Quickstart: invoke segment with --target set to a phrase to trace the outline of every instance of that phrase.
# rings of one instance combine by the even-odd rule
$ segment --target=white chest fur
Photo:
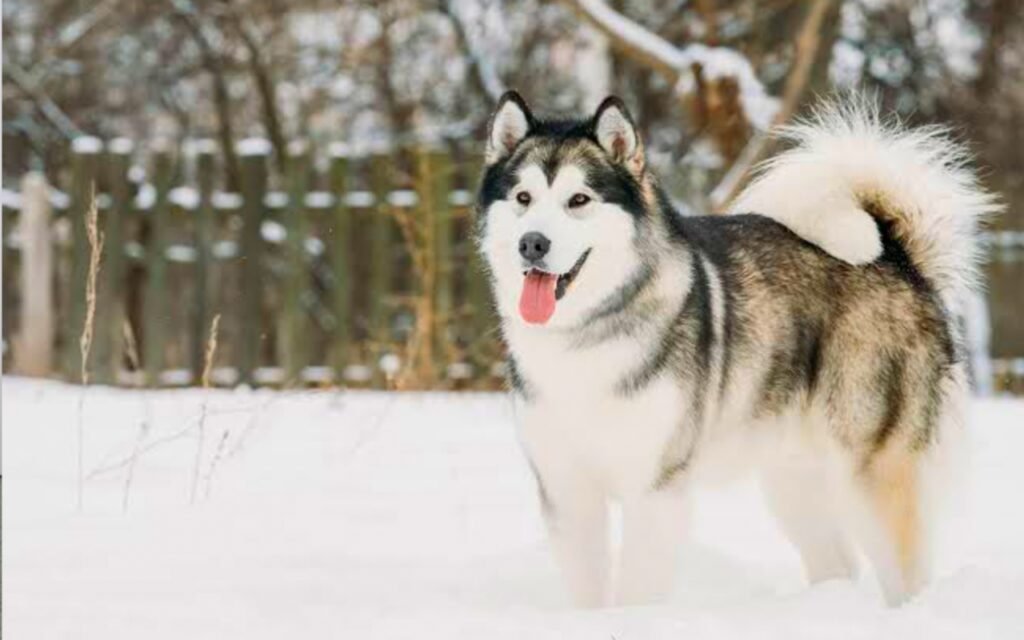
[[[613,341],[594,347],[574,349],[561,334],[523,331],[509,336],[520,372],[528,387],[528,398],[517,398],[517,418],[524,446],[532,461],[545,477],[570,475],[598,485],[610,496],[621,496],[648,490],[659,472],[667,442],[679,425],[685,399],[678,385],[667,377],[653,382],[640,392],[626,396],[615,389],[626,371],[637,363],[641,356],[634,342]]]

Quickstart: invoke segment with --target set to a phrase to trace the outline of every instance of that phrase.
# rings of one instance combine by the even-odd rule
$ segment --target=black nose
[[[550,246],[550,241],[544,234],[537,232],[528,232],[521,237],[519,244],[519,252],[524,259],[531,262],[535,262],[540,260],[548,253]]]

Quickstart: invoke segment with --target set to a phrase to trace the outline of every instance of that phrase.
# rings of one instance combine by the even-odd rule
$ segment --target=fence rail
[[[132,141],[79,138],[72,146],[69,173],[50,186],[37,173],[25,177],[19,191],[4,189],[0,196],[4,214],[4,366],[33,375],[59,375],[76,380],[80,370],[78,340],[84,317],[88,250],[84,221],[94,197],[105,240],[99,280],[94,346],[89,365],[94,380],[108,384],[173,386],[196,383],[202,370],[207,333],[215,313],[224,317],[211,378],[215,384],[323,385],[339,383],[380,387],[494,387],[502,376],[503,360],[485,281],[471,243],[471,210],[480,157],[460,149],[409,149],[354,157],[334,145],[319,157],[308,145],[291,145],[288,156],[271,171],[270,145],[259,139],[239,143],[240,181],[228,190],[214,145],[206,141],[151,148],[142,166]],[[992,316],[995,330],[994,388],[1024,393],[1024,337],[1019,330],[1016,290],[1024,273],[1024,231],[989,231],[983,238],[991,261]]]

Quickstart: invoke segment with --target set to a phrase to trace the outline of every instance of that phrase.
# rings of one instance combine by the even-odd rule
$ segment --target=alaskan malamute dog
[[[960,302],[976,281],[976,225],[995,205],[965,166],[966,155],[938,129],[906,131],[881,121],[871,106],[831,104],[785,134],[794,146],[769,162],[727,215],[683,217],[674,210],[647,166],[642,143],[623,101],[610,96],[588,120],[538,119],[515,91],[503,96],[490,123],[478,209],[478,244],[486,260],[509,354],[509,376],[525,452],[534,469],[554,551],[577,602],[584,606],[654,602],[671,590],[686,517],[686,497],[695,478],[721,471],[758,470],[766,499],[801,555],[810,582],[852,575],[856,544],[871,562],[889,603],[903,602],[926,580],[926,548],[933,461],[962,423],[967,389]],[[608,506],[613,500],[622,506],[622,546],[613,563],[608,534]]]

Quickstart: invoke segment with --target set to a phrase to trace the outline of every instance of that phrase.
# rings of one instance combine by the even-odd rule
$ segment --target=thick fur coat
[[[898,604],[914,593],[927,578],[927,546],[938,454],[961,427],[967,388],[960,316],[965,295],[977,282],[975,235],[978,220],[996,207],[966,168],[964,152],[937,129],[909,131],[882,122],[869,105],[825,106],[809,120],[785,132],[793,147],[771,161],[738,200],[732,215],[683,217],[672,208],[646,164],[642,142],[622,101],[609,97],[589,120],[537,119],[518,94],[508,93],[499,103],[488,134],[486,165],[478,200],[478,232],[509,352],[510,378],[524,450],[535,473],[554,550],[576,601],[583,606],[653,602],[670,593],[687,516],[687,493],[698,480],[758,471],[767,501],[798,550],[811,581],[852,575],[858,546],[871,563],[889,602]],[[622,548],[609,548],[608,505],[622,504]]]

